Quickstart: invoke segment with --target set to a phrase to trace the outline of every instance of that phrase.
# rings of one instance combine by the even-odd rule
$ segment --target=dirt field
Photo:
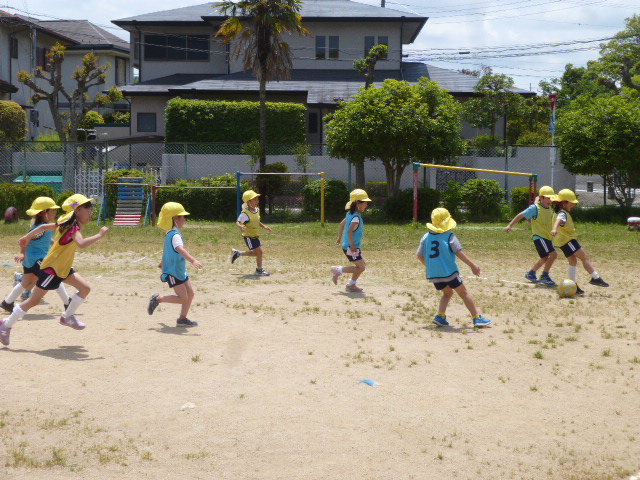
[[[169,290],[157,279],[161,240],[145,251],[130,250],[120,233],[109,236],[101,246],[77,253],[75,267],[92,283],[93,291],[78,313],[88,328],[80,332],[58,325],[61,303],[53,291],[12,330],[10,347],[0,349],[0,477],[4,480],[49,479],[481,479],[626,479],[640,471],[640,381],[638,251],[595,244],[596,232],[583,243],[611,289],[591,287],[583,269],[578,269],[585,297],[560,301],[554,291],[527,284],[523,277],[535,254],[523,224],[508,237],[498,230],[458,229],[467,254],[481,266],[483,279],[470,278],[467,266],[461,266],[465,281],[484,315],[495,320],[492,328],[474,330],[461,300],[454,298],[447,314],[452,327],[436,329],[431,323],[439,299],[413,253],[424,230],[402,230],[396,248],[381,247],[376,240],[383,228],[366,230],[364,251],[369,265],[360,282],[365,294],[350,294],[330,282],[329,265],[345,262],[334,243],[334,225],[309,248],[292,241],[294,227],[277,229],[265,240],[268,278],[253,277],[254,259],[242,258],[232,266],[228,258],[231,245],[221,239],[207,243],[207,233],[185,230],[186,247],[206,266],[199,274],[190,267],[196,298],[190,318],[201,323],[194,329],[175,328],[178,306],[162,304],[152,317],[145,312],[150,294]],[[15,267],[4,266],[0,272],[1,296],[9,293]],[[566,276],[566,260],[561,255],[551,275],[558,281]],[[15,248],[3,240],[0,260],[11,265]],[[482,234],[500,238],[488,249],[477,248]],[[374,380],[374,387],[359,381]]]

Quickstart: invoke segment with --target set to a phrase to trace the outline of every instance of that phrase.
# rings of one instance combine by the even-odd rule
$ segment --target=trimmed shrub
[[[36,185],[29,183],[20,184],[6,183],[0,183],[0,211],[4,212],[9,207],[13,206],[17,208],[21,218],[26,217],[26,212],[30,207],[34,199],[41,196],[46,196],[58,201],[55,197],[55,193],[52,187],[48,185]]]
[[[511,190],[511,209],[514,216],[521,212],[529,206],[529,187],[516,187]]]
[[[26,123],[27,119],[26,114],[22,107],[16,102],[8,100],[0,100],[0,141],[4,142],[21,141],[25,138],[27,131]]]
[[[389,220],[398,221],[411,221],[413,217],[413,189],[406,189],[399,192],[396,196],[388,198],[383,207],[383,211]],[[418,189],[418,218],[421,222],[430,219],[431,213],[433,209],[438,207],[440,200],[440,192],[436,190],[428,188]]]
[[[494,221],[499,220],[501,216],[501,205],[504,195],[504,193],[498,181],[486,179],[471,179],[462,186],[461,195],[468,213],[468,220],[473,222]]]
[[[443,191],[441,195],[443,206],[448,210],[452,217],[459,219],[460,215],[460,209],[463,203],[462,194],[462,187],[459,182],[449,181],[447,183],[447,188]]]
[[[336,219],[344,217],[345,213],[345,205],[349,198],[349,193],[345,182],[334,179],[325,179],[325,215],[326,219]],[[311,180],[303,187],[303,210],[306,215],[313,218],[317,218],[320,214],[320,210],[321,180]]]
[[[176,96],[168,102],[165,114],[166,120],[166,142],[187,142],[245,144],[252,139],[259,139],[259,130],[260,106],[259,102],[242,101],[238,102],[185,99]],[[295,145],[306,141],[305,120],[305,106],[297,103],[267,102],[267,143],[272,144],[284,144]]]

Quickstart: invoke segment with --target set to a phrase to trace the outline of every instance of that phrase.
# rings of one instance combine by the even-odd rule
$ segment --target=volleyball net
[[[528,177],[529,181],[529,202],[531,205],[534,201],[537,190],[537,174],[521,172],[506,171],[454,166],[429,164],[414,162],[413,167],[414,182],[413,183],[413,221],[418,223],[418,196],[419,174],[420,168],[426,168],[441,169],[457,171],[480,172],[485,173],[511,175],[515,176]]]

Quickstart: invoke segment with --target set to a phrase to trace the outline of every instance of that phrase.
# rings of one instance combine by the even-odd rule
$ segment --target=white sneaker
[[[346,291],[349,292],[362,292],[363,290],[363,288],[359,287],[355,284],[349,285],[351,284],[347,284],[345,288]]]

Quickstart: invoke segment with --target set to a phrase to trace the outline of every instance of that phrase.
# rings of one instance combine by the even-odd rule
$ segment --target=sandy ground
[[[175,328],[178,306],[164,304],[150,318],[145,311],[150,293],[167,290],[158,280],[156,257],[79,253],[76,264],[94,288],[78,317],[89,325],[82,333],[58,325],[61,303],[55,292],[13,328],[10,347],[0,349],[0,477],[4,480],[47,479],[542,479],[626,479],[640,471],[639,294],[637,280],[605,290],[586,285],[586,297],[560,301],[554,291],[527,284],[522,277],[532,252],[476,259],[488,280],[465,278],[481,310],[495,322],[492,328],[474,331],[460,299],[454,299],[447,314],[453,327],[437,329],[430,324],[439,299],[426,281],[414,255],[403,252],[373,252],[361,281],[365,294],[349,294],[329,281],[329,265],[341,261],[339,254],[328,255],[326,264],[301,267],[300,262],[277,260],[273,249],[265,264],[273,273],[269,278],[252,277],[253,261],[243,258],[231,267],[224,247],[199,258],[209,267],[191,277],[197,294],[191,317],[201,323],[196,329]],[[638,263],[627,265],[610,260],[598,266],[608,280],[637,277]],[[15,268],[1,269],[2,295],[8,293]],[[13,252],[5,245],[0,250],[5,262]],[[567,265],[559,260],[558,273]],[[374,387],[359,381],[374,380]]]

